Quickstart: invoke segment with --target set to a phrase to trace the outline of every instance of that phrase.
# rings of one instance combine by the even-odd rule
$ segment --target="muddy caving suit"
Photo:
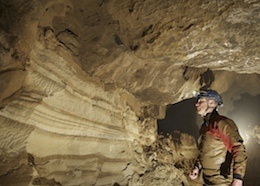
[[[238,131],[237,127],[233,121],[225,117],[218,114],[215,109],[213,112],[209,114],[204,118],[204,122],[200,130],[200,136],[198,141],[200,153],[197,166],[201,168],[201,172],[205,185],[215,185],[224,186],[231,185],[233,178],[240,179],[242,180],[245,174],[246,164],[247,157],[243,141]]]

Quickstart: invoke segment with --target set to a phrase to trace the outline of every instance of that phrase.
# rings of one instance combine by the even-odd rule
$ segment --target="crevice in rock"
[[[206,71],[202,74],[200,76],[200,83],[201,89],[209,89],[214,81],[215,79],[214,74],[210,69],[206,69],[208,70]]]

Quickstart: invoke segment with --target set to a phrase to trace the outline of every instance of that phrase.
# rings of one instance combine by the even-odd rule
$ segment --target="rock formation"
[[[259,21],[260,2],[256,0],[207,1],[197,0],[180,1],[132,0],[123,1],[113,0],[93,0],[83,1],[61,0],[56,1],[8,0],[0,0],[0,129],[0,167],[0,185],[62,185],[66,186],[85,185],[144,185],[195,185],[186,176],[197,154],[195,139],[185,133],[175,132],[173,136],[157,135],[157,119],[165,118],[166,106],[192,97],[192,91],[204,87],[210,87],[219,91],[227,104],[225,112],[232,110],[232,101],[236,100],[240,94],[246,92],[254,96],[260,94]],[[259,132],[254,137],[259,140]]]

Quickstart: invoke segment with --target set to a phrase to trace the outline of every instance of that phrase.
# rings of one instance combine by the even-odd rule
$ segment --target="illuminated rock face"
[[[190,185],[185,175],[197,154],[194,138],[185,134],[179,134],[173,138],[163,138],[157,135],[157,119],[165,117],[165,106],[191,97],[193,89],[198,89],[202,86],[211,87],[224,93],[227,100],[243,92],[248,92],[253,95],[259,94],[260,77],[260,69],[258,45],[259,41],[257,24],[260,5],[258,1],[243,1],[239,3],[222,1],[217,1],[205,3],[201,1],[188,1],[184,3],[171,1],[95,1],[25,1],[2,1],[0,8],[1,12],[0,29],[0,86],[0,124],[1,128],[0,149],[0,182],[6,185],[130,185],[160,185]],[[207,75],[208,67],[213,75],[210,79]]]

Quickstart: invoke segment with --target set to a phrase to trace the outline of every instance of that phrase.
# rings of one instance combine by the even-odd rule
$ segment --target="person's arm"
[[[196,165],[191,171],[189,175],[189,176],[192,180],[196,179],[199,175],[199,169]]]
[[[190,172],[189,176],[192,180],[197,179],[200,174],[202,167],[201,162],[200,164],[199,158],[198,158],[195,163],[194,167],[193,168]]]
[[[231,185],[232,186],[243,186],[243,181],[239,179],[233,179],[233,181]]]
[[[241,182],[237,180],[241,180],[242,183],[242,181],[245,174],[246,168],[246,166],[247,156],[244,144],[243,145],[243,140],[240,135],[237,127],[233,121],[228,119],[219,122],[219,129],[220,135],[224,143],[228,150],[228,151],[232,153],[234,159],[233,170],[233,176],[235,186],[237,182]]]

